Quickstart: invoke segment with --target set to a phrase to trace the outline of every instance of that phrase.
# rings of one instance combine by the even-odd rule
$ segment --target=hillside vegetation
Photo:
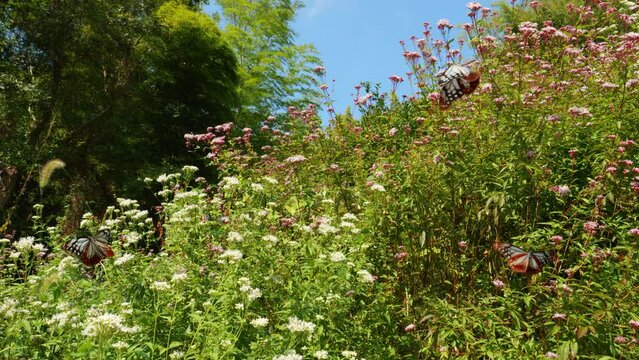
[[[364,85],[356,100],[362,118],[339,114],[324,128],[314,106],[290,109],[283,119],[268,118],[255,130],[226,123],[185,136],[188,149],[199,154],[220,173],[218,182],[201,176],[204,169],[190,166],[143,181],[162,203],[160,222],[131,199],[120,199],[102,215],[85,213],[80,228],[93,235],[103,226],[111,229],[115,256],[90,269],[59,248],[69,239],[59,227],[44,226],[36,214],[31,237],[0,240],[0,358],[183,359],[610,359],[639,359],[639,201],[639,36],[636,23],[639,6],[629,1],[590,1],[592,7],[569,4],[553,17],[566,23],[545,22],[544,2],[530,1],[523,5],[505,5],[504,17],[471,2],[466,40],[483,66],[480,88],[441,110],[434,75],[447,62],[462,57],[446,21],[426,26],[423,35],[404,45],[411,83],[419,93],[402,102],[394,92],[380,93]],[[548,251],[554,258],[538,275],[516,274],[492,247],[495,242],[512,243],[528,251]],[[258,135],[267,139],[259,148],[251,141]]]

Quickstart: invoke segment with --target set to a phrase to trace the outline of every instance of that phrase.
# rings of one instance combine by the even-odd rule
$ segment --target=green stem
[[[167,346],[166,344],[167,352],[167,358],[168,360],[169,353],[170,341],[171,337],[172,327],[174,319],[174,317],[180,298],[178,298],[174,305],[173,303],[173,308],[170,320],[169,326],[169,330],[167,338]]]
[[[153,359],[154,355],[155,343],[157,332],[158,309],[157,299],[157,295],[158,294],[154,293],[154,318],[153,335],[151,351],[151,358]]]

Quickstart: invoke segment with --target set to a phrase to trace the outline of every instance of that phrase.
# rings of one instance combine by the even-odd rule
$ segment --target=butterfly
[[[551,256],[546,252],[527,252],[524,250],[511,244],[505,243],[493,243],[493,249],[500,252],[502,256],[508,259],[508,264],[512,270],[519,273],[534,274],[541,272],[543,266],[547,263],[551,261]]]
[[[80,258],[83,264],[87,266],[93,266],[101,262],[105,258],[114,256],[114,253],[110,245],[111,238],[109,229],[103,229],[98,232],[95,237],[88,237],[76,238],[69,241],[62,246],[62,249]]]
[[[464,95],[471,94],[479,85],[481,74],[479,63],[476,59],[461,65],[453,64],[437,73],[438,84],[441,88],[440,97],[440,104],[444,109],[450,106],[453,101],[460,98]]]

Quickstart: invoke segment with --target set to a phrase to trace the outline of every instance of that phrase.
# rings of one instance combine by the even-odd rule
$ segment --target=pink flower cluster
[[[208,127],[206,133],[200,134],[185,134],[184,137],[187,148],[191,149],[197,146],[197,143],[201,143],[205,144],[210,148],[210,152],[207,154],[207,158],[212,159],[216,158],[222,147],[227,142],[226,138],[233,126],[233,122],[229,122],[213,127]],[[247,128],[250,137],[250,129]]]
[[[595,221],[588,221],[583,225],[583,229],[589,234],[591,235],[595,235],[596,234],[598,229],[599,229],[599,224]]]
[[[554,185],[549,188],[549,190],[558,194],[563,197],[569,195],[571,192],[570,188],[566,185]]]

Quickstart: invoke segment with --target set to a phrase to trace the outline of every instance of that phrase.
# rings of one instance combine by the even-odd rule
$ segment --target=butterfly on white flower
[[[83,264],[87,266],[93,266],[101,262],[104,258],[113,257],[114,253],[110,245],[111,239],[110,231],[107,229],[102,229],[93,237],[90,236],[86,237],[76,238],[69,241],[62,246],[62,249],[80,258]]]

